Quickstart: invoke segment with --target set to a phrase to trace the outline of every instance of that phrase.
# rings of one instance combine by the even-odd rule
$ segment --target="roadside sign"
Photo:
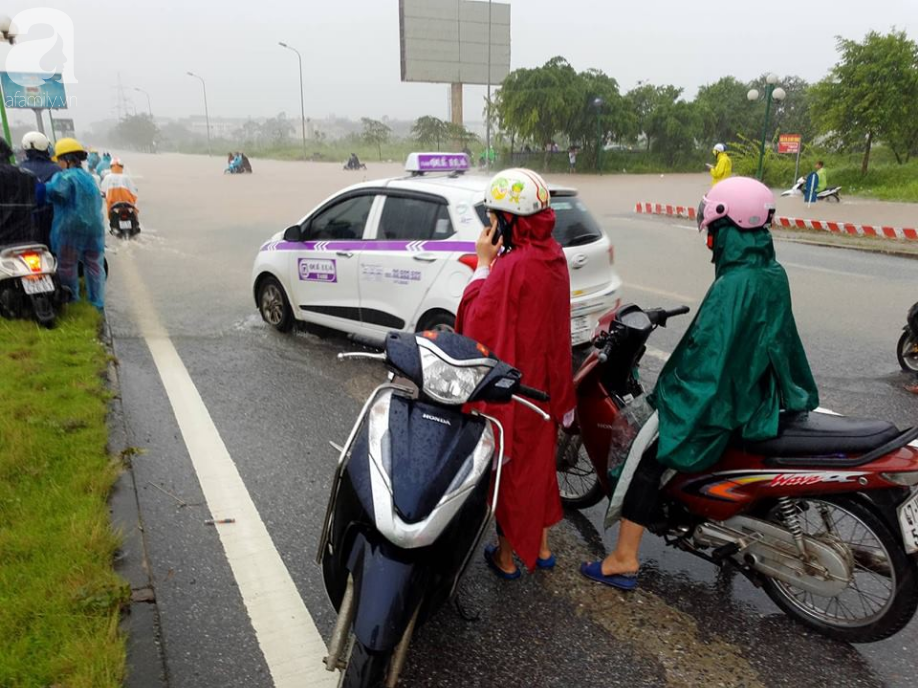
[[[67,119],[57,118],[53,120],[54,132],[58,138],[74,137],[75,131],[74,123],[73,119]]]
[[[64,109],[68,107],[64,83],[60,74],[55,74],[48,78],[40,74],[33,74],[6,72],[0,72],[0,83],[6,108],[11,109]]]
[[[798,134],[782,134],[779,136],[778,147],[778,153],[783,154],[799,154],[801,149],[802,139],[802,135]]]

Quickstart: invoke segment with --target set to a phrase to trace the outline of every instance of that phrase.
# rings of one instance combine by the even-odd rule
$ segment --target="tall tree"
[[[731,76],[726,76],[713,83],[700,87],[694,101],[701,124],[701,137],[706,143],[713,145],[719,142],[728,143],[737,139],[739,135],[755,138],[762,125],[764,114],[762,104],[748,101],[747,94],[750,87]]]
[[[468,147],[472,143],[476,142],[480,139],[476,134],[468,129],[463,125],[450,122],[446,126],[446,139],[464,148]]]
[[[382,161],[381,146],[389,141],[391,136],[391,128],[383,122],[369,118],[363,117],[361,121],[363,129],[361,137],[364,142],[377,148],[379,161]]]
[[[159,135],[159,130],[151,117],[147,114],[127,115],[112,129],[112,136],[116,143],[139,150],[153,150],[153,146]]]
[[[632,112],[635,123],[635,135],[641,134],[645,136],[647,151],[651,151],[653,141],[651,131],[652,123],[655,119],[654,114],[659,107],[673,104],[680,96],[683,90],[671,85],[661,86],[655,86],[651,84],[644,84],[629,91],[625,98]]]
[[[783,101],[772,103],[774,130],[780,133],[790,133],[801,134],[805,142],[811,142],[817,133],[812,117],[811,109],[812,101],[810,84],[805,80],[797,76],[789,75],[780,79],[780,85],[785,91],[787,95]],[[764,81],[764,77],[759,83]]]
[[[273,144],[278,145],[284,144],[295,131],[295,127],[286,117],[285,112],[280,112],[276,117],[266,120],[260,127],[260,131],[262,136]]]
[[[813,88],[814,114],[821,131],[834,136],[845,146],[853,148],[864,147],[861,172],[867,174],[873,144],[881,139],[890,145],[900,162],[907,153],[909,134],[903,130],[903,117],[915,122],[914,107],[918,93],[918,46],[908,38],[904,31],[893,31],[885,35],[870,31],[862,42],[839,38],[837,44],[841,59],[832,69],[828,77]]]
[[[578,74],[577,86],[579,93],[579,105],[573,113],[566,131],[571,141],[582,143],[594,160],[600,146],[634,136],[637,130],[637,119],[634,112],[619,91],[618,82],[599,70],[591,69]]]
[[[441,150],[441,143],[448,139],[448,124],[444,121],[432,116],[424,116],[417,119],[411,130],[411,134],[413,138],[423,145],[433,147],[435,144],[437,152]]]
[[[660,87],[654,109],[648,117],[646,135],[653,140],[652,150],[671,165],[695,150],[697,143],[697,139],[701,132],[701,119],[693,103],[688,103],[680,98],[682,90],[673,86]]]

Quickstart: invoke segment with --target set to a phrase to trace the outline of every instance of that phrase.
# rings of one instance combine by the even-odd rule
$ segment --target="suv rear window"
[[[582,201],[575,196],[553,196],[551,202],[551,206],[556,212],[556,223],[553,236],[563,248],[589,244],[599,240],[602,236],[602,230]],[[478,204],[475,209],[483,225],[488,225],[487,210],[483,204]]]

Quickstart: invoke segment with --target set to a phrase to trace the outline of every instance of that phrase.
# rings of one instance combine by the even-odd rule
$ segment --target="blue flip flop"
[[[549,570],[554,568],[556,564],[556,558],[553,552],[549,557],[543,559],[542,557],[537,558],[536,563],[537,568],[544,570]]]
[[[494,555],[498,548],[497,546],[492,544],[485,547],[483,554],[488,567],[492,570],[497,577],[506,580],[515,580],[520,578],[521,574],[520,568],[516,567],[513,573],[509,573],[500,568],[494,560]]]
[[[602,572],[602,561],[581,564],[580,569],[581,574],[587,578],[594,581],[608,586],[627,591],[634,590],[638,584],[638,574],[620,574],[604,575]]]

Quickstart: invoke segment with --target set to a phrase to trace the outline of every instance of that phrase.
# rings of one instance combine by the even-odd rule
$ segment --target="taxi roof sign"
[[[461,173],[470,170],[470,159],[465,153],[451,153],[431,152],[427,153],[415,152],[409,154],[405,166],[406,171],[416,175],[431,172],[444,172]]]

